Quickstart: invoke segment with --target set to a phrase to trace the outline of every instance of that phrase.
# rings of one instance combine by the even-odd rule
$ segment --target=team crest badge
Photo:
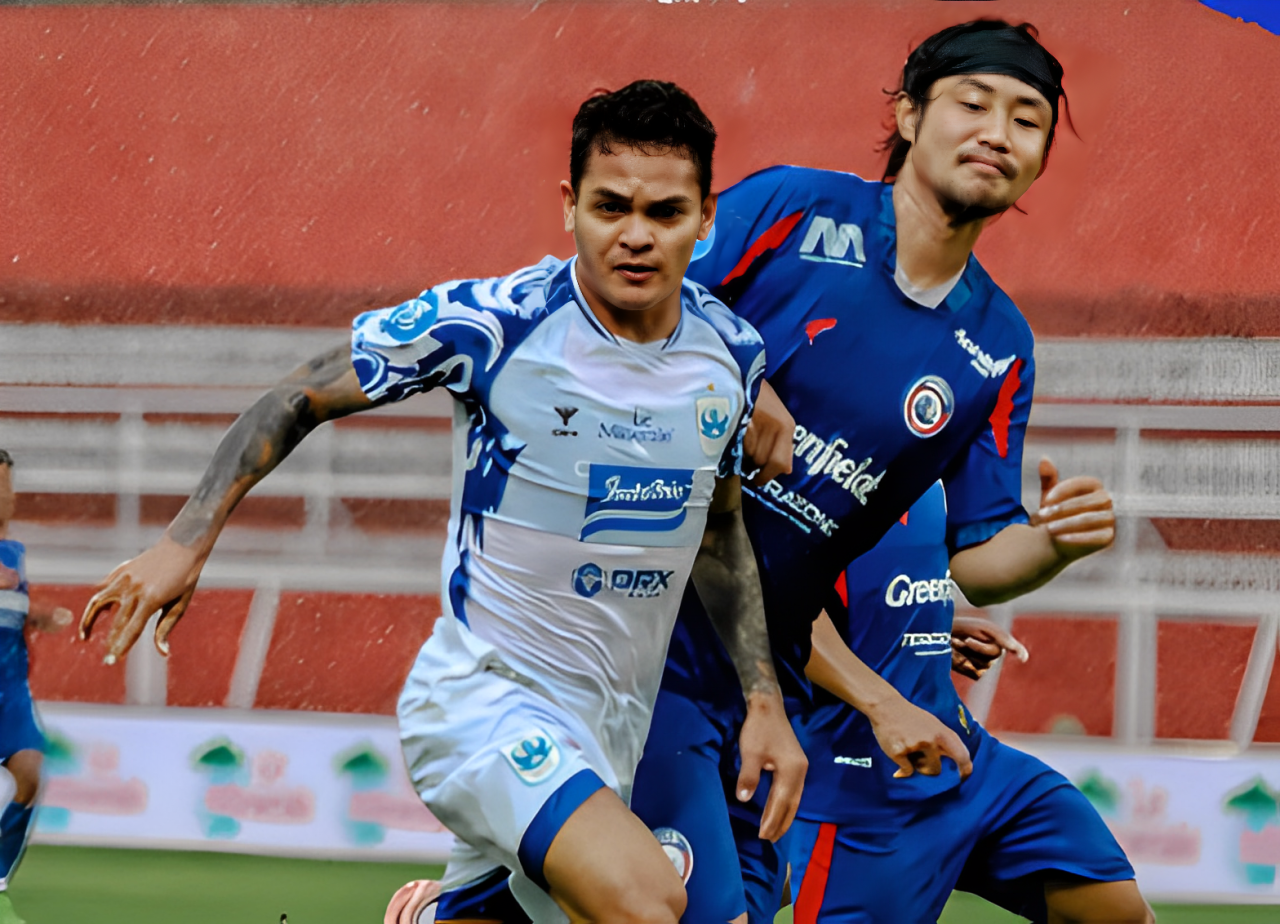
[[[687,838],[680,832],[673,828],[667,827],[662,827],[652,830],[664,852],[671,861],[684,884],[688,884],[693,868],[693,853],[691,845]]]
[[[925,376],[912,385],[908,392],[904,405],[904,419],[911,432],[917,437],[926,438],[934,436],[943,429],[954,413],[954,397],[950,386],[939,376]]]
[[[408,344],[424,334],[437,320],[439,311],[437,298],[434,292],[428,291],[419,297],[403,303],[392,311],[381,322],[382,331],[397,343]]]
[[[722,454],[731,419],[731,405],[728,397],[710,396],[697,399],[696,410],[699,438],[704,452],[709,456],[718,456]]]
[[[536,729],[526,734],[516,741],[503,747],[501,752],[517,775],[528,785],[537,785],[553,775],[560,763],[560,751],[553,738],[541,729]]]

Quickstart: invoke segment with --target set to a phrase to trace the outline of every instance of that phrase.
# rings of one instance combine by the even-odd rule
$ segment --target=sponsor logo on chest
[[[906,574],[900,574],[891,580],[886,589],[884,600],[886,605],[895,608],[934,602],[949,602],[953,599],[951,590],[952,586],[949,574],[945,578],[926,580],[914,580]]]
[[[732,407],[729,398],[720,396],[710,396],[697,399],[695,407],[700,444],[706,455],[715,457],[722,453],[729,434]]]
[[[800,258],[807,261],[838,264],[861,268],[866,262],[863,232],[858,224],[848,223],[837,224],[834,219],[816,214],[811,221],[800,246]]]
[[[647,569],[616,569],[608,571],[594,563],[590,562],[576,568],[572,574],[572,586],[581,597],[592,598],[605,588],[630,598],[652,598],[660,596],[669,586],[669,581],[675,572],[671,570]]]
[[[874,474],[870,471],[874,466],[874,459],[868,457],[860,461],[844,455],[844,450],[849,448],[848,442],[842,438],[823,439],[797,423],[794,438],[794,457],[802,460],[810,477],[827,476],[855,497],[865,507],[869,496],[878,486],[885,474],[883,470]]]
[[[872,768],[872,757],[856,757],[837,755],[834,759],[834,764],[863,768]]]
[[[580,539],[605,530],[620,530],[638,532],[674,531],[682,525],[686,517],[685,506],[691,496],[695,471],[689,469],[670,469],[597,464],[592,463],[588,475],[588,496]]]
[[[654,414],[644,408],[635,407],[630,425],[617,423],[607,424],[603,422],[599,423],[598,438],[627,441],[664,443],[671,442],[675,429],[655,426],[653,422]]]
[[[956,341],[961,348],[972,357],[970,365],[986,378],[998,377],[1006,373],[1012,364],[1017,358],[1016,354],[1000,359],[996,359],[981,349],[977,343],[970,339],[964,328],[955,331]]]

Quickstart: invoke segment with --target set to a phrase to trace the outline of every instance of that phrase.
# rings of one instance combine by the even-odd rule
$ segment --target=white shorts
[[[401,694],[398,709],[402,746],[412,783],[426,805],[460,840],[445,877],[446,889],[472,881],[500,866],[521,874],[545,890],[542,866],[548,848],[565,821],[589,796],[606,786],[623,796],[614,768],[585,721],[551,699],[535,681],[510,669],[495,648],[480,640],[456,619],[444,616],[422,648]]]

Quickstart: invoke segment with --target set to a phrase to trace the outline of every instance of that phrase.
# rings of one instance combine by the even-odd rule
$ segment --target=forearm
[[[952,579],[970,602],[978,607],[1005,602],[1046,584],[1060,573],[1072,560],[1060,555],[1047,528],[1025,524],[1013,524],[1006,527],[985,543],[956,553],[950,563]]]
[[[739,509],[710,514],[702,545],[694,564],[692,576],[695,587],[712,623],[725,647],[734,666],[747,699],[754,694],[776,695],[779,690],[772,660],[757,564]]]
[[[307,434],[322,422],[368,406],[351,369],[348,349],[342,347],[313,359],[267,393],[239,417],[223,437],[197,488],[167,530],[167,536],[179,545],[204,551],[210,548],[233,509],[246,493],[285,459]]]
[[[813,625],[810,660],[806,666],[806,673],[810,680],[851,705],[873,720],[885,706],[902,699],[901,694],[856,655],[842,639],[825,610]]]

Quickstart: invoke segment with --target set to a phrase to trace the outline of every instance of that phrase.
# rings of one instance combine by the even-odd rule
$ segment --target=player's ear
[[[899,93],[895,105],[895,118],[899,135],[909,143],[914,143],[918,114],[914,101],[907,93]]]
[[[575,216],[576,196],[571,183],[567,180],[561,180],[560,187],[564,215],[565,231],[572,234],[575,229]]]
[[[704,198],[701,210],[701,221],[697,240],[706,240],[709,235],[714,224],[717,204],[717,193],[711,192]]]

